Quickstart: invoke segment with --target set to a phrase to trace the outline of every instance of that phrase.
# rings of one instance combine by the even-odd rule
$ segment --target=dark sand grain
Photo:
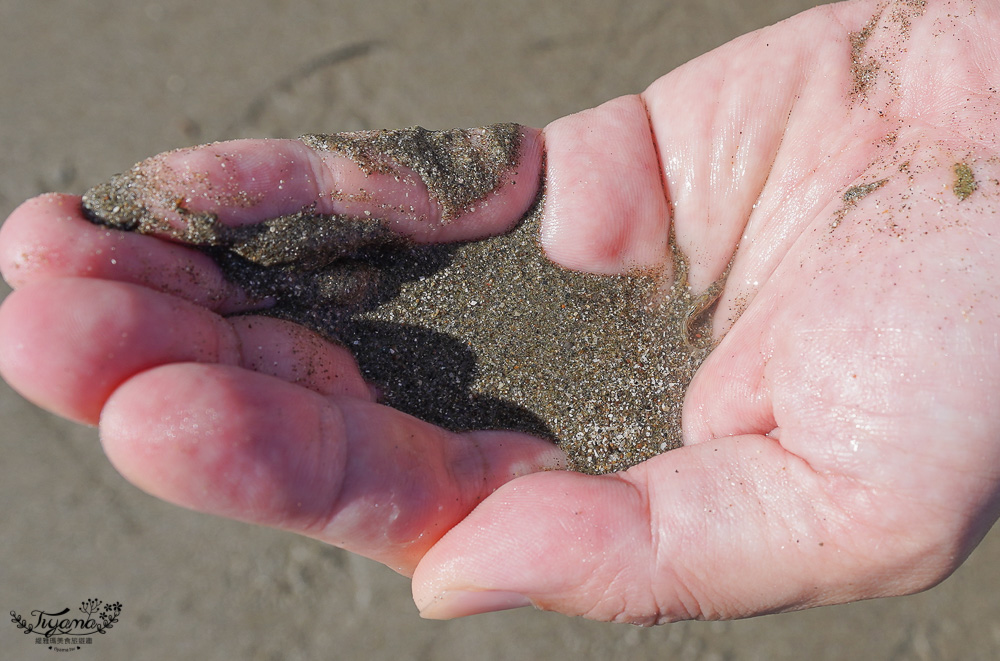
[[[595,474],[621,470],[681,444],[681,419],[685,390],[712,346],[710,322],[706,313],[721,290],[721,281],[698,297],[688,291],[685,258],[673,247],[674,284],[667,288],[661,273],[604,276],[565,270],[546,259],[538,242],[542,200],[510,233],[480,241],[448,245],[413,245],[397,238],[381,221],[318,214],[312,208],[247,227],[227,228],[210,214],[188,214],[189,229],[172,237],[197,246],[217,261],[229,279],[257,298],[276,301],[264,313],[300,322],[351,349],[366,379],[378,386],[383,403],[453,430],[514,429],[551,439],[564,447],[575,469]],[[472,132],[412,129],[307,137],[313,147],[340,151],[368,171],[391,172],[400,165],[419,174],[448,221],[503,185],[505,174],[515,168],[520,133],[516,125],[500,125]],[[149,199],[151,183],[135,169],[87,192],[83,206],[94,222],[141,232],[163,231],[164,223],[150,216],[139,200]]]

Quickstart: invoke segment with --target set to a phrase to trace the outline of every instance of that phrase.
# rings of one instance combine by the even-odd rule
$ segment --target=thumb
[[[526,605],[594,619],[649,624],[686,619],[726,619],[901,592],[884,563],[912,560],[884,536],[855,534],[852,521],[826,496],[829,481],[768,437],[745,435],[673,450],[618,475],[593,476],[564,472],[539,473],[517,479],[498,490],[440,540],[422,559],[413,577],[414,598],[424,617],[443,619]]]

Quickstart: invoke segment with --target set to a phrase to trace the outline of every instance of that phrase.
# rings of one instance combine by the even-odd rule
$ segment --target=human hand
[[[16,290],[0,311],[0,371],[23,394],[59,415],[100,425],[107,454],[126,477],[157,496],[196,509],[300,532],[375,558],[414,578],[414,597],[426,616],[449,617],[523,604],[596,618],[648,623],[693,617],[724,618],[911,592],[933,585],[957,567],[996,520],[1000,506],[997,416],[990,405],[999,380],[994,222],[998,189],[994,104],[999,67],[991,44],[1000,18],[992,5],[903,2],[883,6],[865,2],[823,7],[734,42],[658,80],[650,89],[526,133],[516,181],[489,208],[442,225],[396,220],[416,240],[460,240],[501,231],[516,221],[532,201],[543,140],[547,161],[542,243],[549,258],[567,267],[605,273],[664,265],[670,225],[691,263],[690,284],[703,290],[733,262],[714,320],[721,341],[694,378],[685,400],[684,446],[621,473],[597,477],[544,469],[563,465],[559,451],[525,435],[497,431],[455,435],[377,405],[346,352],[289,323],[260,317],[220,317],[248,304],[205,255],[149,236],[109,231],[84,222],[76,198],[49,195],[24,204],[2,228],[0,269]],[[188,174],[164,188],[237,224],[299,209],[325,190],[372,188],[346,161],[310,152],[299,143],[250,141],[170,154],[149,166]],[[390,203],[400,188],[386,181],[371,204]],[[437,212],[431,202],[417,216]]]

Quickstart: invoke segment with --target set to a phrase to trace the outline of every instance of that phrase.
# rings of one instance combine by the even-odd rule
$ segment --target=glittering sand
[[[200,248],[218,262],[228,277],[254,296],[278,301],[263,313],[297,321],[350,348],[366,378],[377,386],[383,403],[452,430],[509,429],[535,434],[561,444],[577,470],[596,474],[620,470],[680,445],[683,396],[696,370],[711,349],[711,326],[706,313],[721,288],[721,282],[695,298],[687,289],[685,258],[674,248],[672,287],[657,273],[605,276],[565,270],[544,258],[538,239],[542,201],[508,234],[458,245],[415,245],[402,241],[381,221],[321,215],[310,209],[248,227],[226,228],[211,214],[189,215],[187,230],[172,237]],[[448,219],[504,184],[504,174],[515,165],[520,132],[516,125],[499,125],[476,132],[432,132],[416,129],[305,137],[311,146],[343,153],[369,172],[403,166],[420,176]],[[166,225],[150,215],[141,202],[156,184],[135,169],[87,192],[83,208],[94,222],[136,231],[164,233]]]

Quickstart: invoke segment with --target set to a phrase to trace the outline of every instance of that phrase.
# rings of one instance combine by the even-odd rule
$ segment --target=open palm
[[[911,592],[933,585],[956,568],[994,523],[1000,510],[1000,364],[999,235],[1000,156],[997,152],[1000,8],[988,3],[897,0],[825,6],[731,43],[656,81],[648,90],[557,121],[541,132],[524,129],[519,166],[492,201],[447,223],[427,222],[443,211],[417,180],[366,176],[348,159],[292,141],[238,141],[160,155],[141,165],[162,194],[144,202],[176,226],[175,200],[232,224],[252,223],[314,203],[330,213],[393,212],[397,229],[419,241],[462,241],[501,232],[518,221],[534,199],[544,151],[546,195],[540,240],[549,258],[566,267],[603,273],[668,266],[670,230],[689,259],[691,286],[703,290],[730,269],[713,321],[721,341],[693,380],[684,406],[684,446],[614,475],[590,476],[560,470],[563,455],[548,443],[514,432],[450,433],[378,404],[347,352],[288,322],[257,316],[224,317],[247,308],[247,299],[206,256],[174,241],[97,227],[82,219],[78,197],[49,195],[22,204],[0,231],[0,269],[16,290],[0,308],[0,371],[15,388],[40,405],[74,420],[99,424],[107,454],[126,478],[159,497],[192,508],[306,534],[371,557],[413,577],[414,597],[425,616],[448,617],[526,604],[587,617],[649,623],[679,619],[733,617]]]

